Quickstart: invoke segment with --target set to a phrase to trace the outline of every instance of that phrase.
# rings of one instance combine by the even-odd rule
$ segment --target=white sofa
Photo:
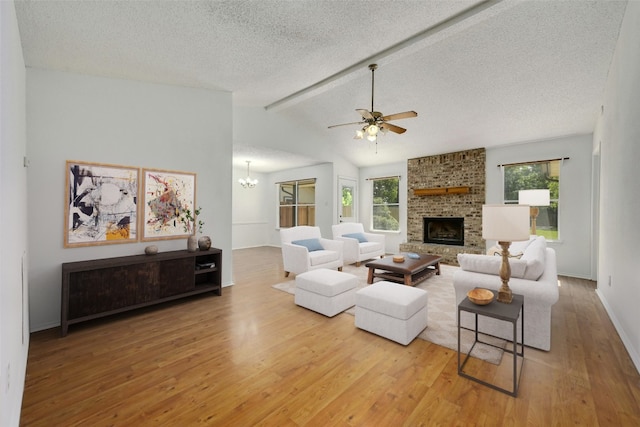
[[[513,293],[524,295],[524,345],[548,351],[551,344],[551,309],[559,297],[556,259],[555,250],[547,247],[545,238],[541,236],[532,236],[530,240],[525,242],[513,242],[509,250],[510,254],[511,277],[509,281],[509,286]],[[502,260],[501,256],[466,254],[458,254],[460,269],[455,272],[453,282],[458,304],[466,297],[468,290],[478,287],[497,291],[501,285],[499,271]],[[506,339],[512,339],[511,323],[479,316],[479,331]],[[461,326],[473,329],[474,317],[471,313],[461,312]],[[521,331],[519,319],[517,329]],[[517,339],[521,343],[521,336]]]
[[[289,277],[289,273],[299,274],[312,270],[321,268],[342,270],[343,264],[343,242],[322,238],[319,227],[305,226],[298,226],[294,227],[280,229],[281,245],[285,277]]]
[[[345,264],[351,264],[355,263],[358,267],[362,261],[378,257],[384,258],[385,253],[385,236],[383,235],[364,232],[363,224],[359,223],[349,223],[345,222],[332,226],[333,239],[344,243],[344,250],[343,255]]]

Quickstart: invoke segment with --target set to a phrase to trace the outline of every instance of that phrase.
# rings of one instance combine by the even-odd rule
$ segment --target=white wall
[[[29,340],[28,272],[27,215],[27,172],[23,165],[23,158],[27,154],[25,102],[25,68],[15,10],[13,2],[1,1],[0,6],[0,211],[0,222],[2,226],[2,243],[0,247],[0,426],[18,426],[24,386]]]
[[[373,224],[372,211],[373,189],[373,183],[368,179],[392,176],[400,176],[399,190],[400,216],[400,232],[384,232],[385,238],[386,253],[393,254],[399,252],[399,244],[407,242],[407,201],[408,197],[407,188],[407,162],[399,162],[379,166],[363,168],[360,169],[359,190],[359,217],[366,231],[370,231]],[[382,233],[377,230],[376,233]]]
[[[601,169],[599,216],[599,240],[598,293],[639,372],[640,370],[640,320],[638,305],[640,298],[640,280],[637,267],[640,237],[640,194],[638,190],[640,155],[640,2],[629,2],[626,11],[604,94],[604,111],[599,119],[593,139],[594,151],[600,146]]]
[[[559,226],[560,242],[550,242],[549,246],[555,249],[557,254],[558,273],[562,275],[592,279],[591,258],[592,243],[591,236],[592,206],[591,172],[592,151],[591,147],[592,135],[575,135],[555,139],[488,148],[486,152],[486,203],[503,203],[503,179],[501,169],[496,165],[569,157],[562,165],[560,180]]]
[[[246,178],[247,169],[234,167],[232,183],[232,249],[236,249],[263,246],[269,244],[269,215],[273,209],[274,201],[269,199],[268,182],[265,174],[251,172],[251,178],[259,181],[258,185],[252,189],[242,187],[237,181],[241,178]]]
[[[29,299],[31,306],[31,329],[35,331],[60,325],[60,309],[61,263],[81,260],[141,254],[149,242],[63,249],[63,224],[65,177],[65,160],[74,160],[193,172],[197,174],[197,204],[203,208],[200,218],[205,222],[204,234],[212,236],[213,246],[223,249],[223,285],[231,284],[231,198],[232,114],[230,93],[97,77],[27,68],[27,91],[28,149],[31,165],[28,170],[29,236],[30,255],[29,260]],[[163,251],[186,249],[186,239],[153,242]]]

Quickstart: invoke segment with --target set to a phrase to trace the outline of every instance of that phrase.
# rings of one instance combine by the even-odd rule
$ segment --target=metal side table
[[[467,378],[494,389],[516,397],[524,363],[524,345],[521,345],[520,352],[517,351],[517,322],[519,317],[522,316],[520,337],[523,344],[524,342],[524,299],[523,295],[513,294],[513,299],[511,304],[500,303],[496,301],[497,292],[493,291],[494,295],[494,301],[485,306],[473,304],[467,297],[458,305],[457,322],[458,320],[458,374],[463,377]],[[504,349],[504,351],[513,355],[513,388],[511,391],[479,379],[468,374],[463,371],[464,367],[474,348],[477,343],[488,345],[498,348],[500,347],[480,340],[478,329],[478,316],[480,315],[512,323],[513,327],[513,335],[512,350]],[[461,364],[461,347],[460,330],[465,329],[474,331],[475,335],[474,343]],[[475,316],[475,329],[469,329],[460,326],[461,311],[472,312]],[[517,359],[519,355],[522,359],[522,363],[519,375],[517,371]]]

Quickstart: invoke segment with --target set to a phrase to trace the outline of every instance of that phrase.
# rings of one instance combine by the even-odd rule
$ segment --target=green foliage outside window
[[[400,229],[399,224],[399,178],[386,178],[384,179],[377,179],[373,181],[373,229],[378,230],[397,231]]]
[[[550,189],[550,206],[538,208],[540,212],[537,218],[536,227],[537,235],[542,235],[549,240],[558,240],[558,214],[559,192],[560,172],[561,160],[553,160],[549,161],[526,163],[511,165],[504,166],[504,203],[518,203],[518,190],[541,189]]]

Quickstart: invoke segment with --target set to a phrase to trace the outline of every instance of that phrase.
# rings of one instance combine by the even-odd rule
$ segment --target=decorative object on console
[[[72,247],[121,243],[131,243],[138,240],[137,226],[138,222],[139,178],[140,168],[105,164],[71,161],[66,161],[65,214],[64,247]]]
[[[519,190],[518,195],[518,203],[522,205],[530,205],[531,229],[531,234],[536,236],[536,222],[540,206],[550,206],[550,189],[533,189],[531,190]]]
[[[247,175],[246,179],[239,179],[239,182],[243,188],[253,188],[258,184],[258,180],[256,179],[252,179],[250,176],[250,165],[251,161],[246,160],[247,166]]]
[[[150,255],[154,255],[158,253],[158,247],[154,245],[150,245],[150,246],[145,247],[145,254]]]
[[[190,252],[196,252],[198,249],[198,240],[197,236],[193,235],[192,235],[187,238],[187,251]]]
[[[187,249],[189,252],[193,252],[197,251],[199,246],[200,246],[200,242],[195,233],[197,225],[197,232],[202,232],[204,224],[203,220],[198,220],[197,218],[203,208],[199,207],[193,210],[193,215],[190,209],[185,209],[180,213],[179,218],[183,225],[185,231],[191,231],[194,235],[189,236],[187,240]],[[210,247],[210,241],[209,244]]]
[[[144,186],[143,240],[177,239],[187,237],[195,232],[196,223],[195,218],[199,213],[199,209],[195,209],[195,197],[196,177],[195,173],[160,170],[143,169]],[[194,212],[194,217],[191,217],[191,212]]]
[[[209,250],[212,244],[212,242],[209,236],[203,236],[198,239],[198,246],[199,250],[204,251]]]
[[[504,303],[511,303],[512,299],[512,293],[508,286],[508,282],[511,275],[511,270],[508,258],[509,256],[509,247],[512,241],[518,241],[529,240],[529,205],[503,205],[483,205],[482,214],[482,237],[487,240],[496,240],[502,248],[502,263],[500,269],[500,276],[502,285],[498,293],[498,301]]]

